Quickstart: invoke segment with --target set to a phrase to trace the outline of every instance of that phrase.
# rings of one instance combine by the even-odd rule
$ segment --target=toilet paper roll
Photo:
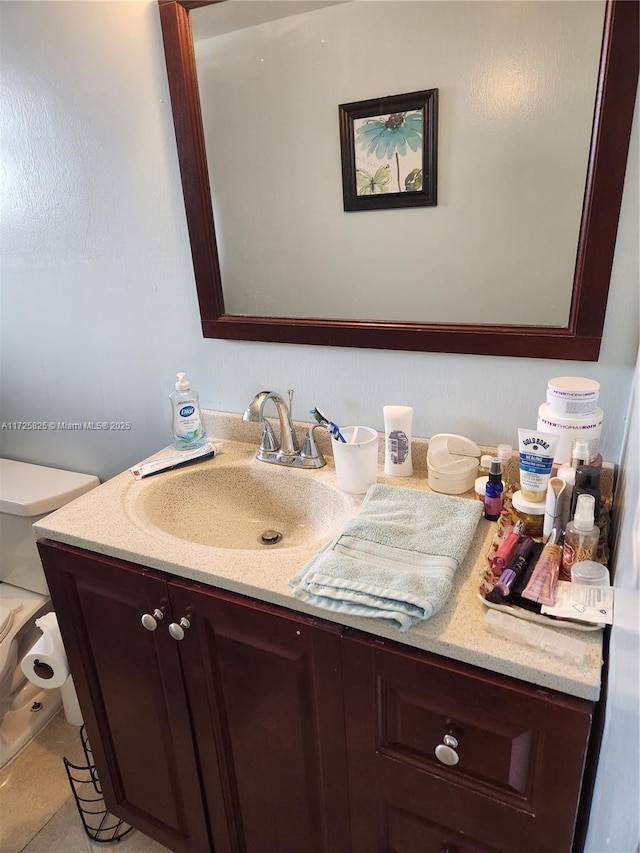
[[[42,636],[22,659],[21,664],[22,669],[28,680],[42,688],[52,688],[61,687],[69,675],[68,664],[55,613],[50,613],[37,619],[35,623],[43,632]]]

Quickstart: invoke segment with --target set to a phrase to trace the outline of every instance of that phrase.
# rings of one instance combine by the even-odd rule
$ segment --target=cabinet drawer
[[[379,846],[393,853],[497,853],[496,850],[467,837],[451,831],[434,822],[409,813],[402,809],[389,805],[380,819],[380,827],[386,835]]]
[[[354,633],[347,633],[343,639],[343,652],[348,754],[355,853],[397,849],[383,839],[390,837],[390,817],[398,808],[424,822],[465,835],[504,853],[560,853],[571,849],[593,709],[593,703],[543,690],[475,668]],[[458,763],[447,765],[436,757],[437,746],[446,759]],[[378,825],[377,839],[366,827]]]

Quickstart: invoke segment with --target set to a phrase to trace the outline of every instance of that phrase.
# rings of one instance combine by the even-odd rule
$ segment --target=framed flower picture
[[[417,92],[339,105],[344,211],[352,211],[420,206],[435,206],[437,202],[437,122],[438,89],[431,89]]]

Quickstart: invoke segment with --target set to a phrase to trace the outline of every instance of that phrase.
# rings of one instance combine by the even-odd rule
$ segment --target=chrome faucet
[[[255,457],[261,461],[293,467],[312,468],[319,468],[327,464],[315,441],[314,431],[320,424],[311,425],[308,429],[301,449],[291,418],[291,399],[294,391],[289,391],[290,405],[277,392],[261,391],[252,400],[243,415],[243,420],[263,423],[263,431],[259,448]],[[277,439],[272,426],[264,414],[264,409],[268,399],[273,401],[279,421],[280,438]]]

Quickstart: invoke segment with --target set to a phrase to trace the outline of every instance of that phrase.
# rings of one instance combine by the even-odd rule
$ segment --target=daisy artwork
[[[431,206],[436,205],[436,151],[437,89],[341,105],[340,114],[344,201],[344,210],[360,210],[392,207]]]

